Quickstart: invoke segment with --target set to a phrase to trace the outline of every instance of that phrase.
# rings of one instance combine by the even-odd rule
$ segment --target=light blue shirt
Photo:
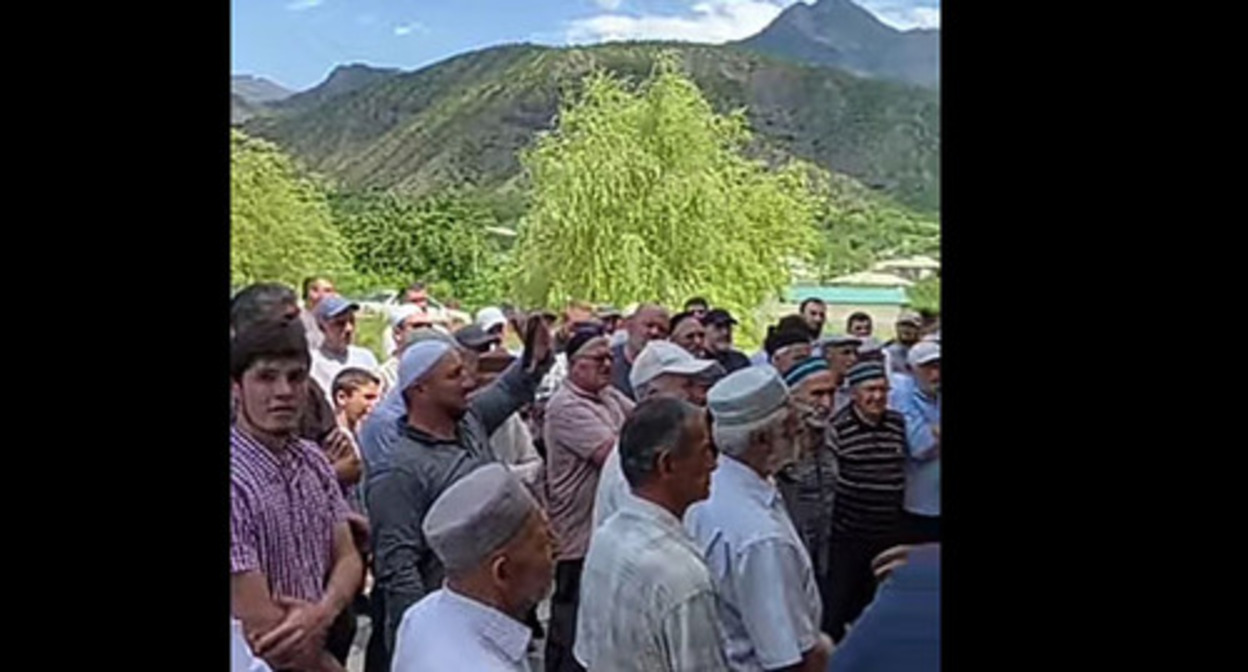
[[[822,607],[809,555],[793,525],[774,483],[759,476],[754,470],[728,455],[720,455],[712,478],[710,499],[692,506],[686,514],[685,524],[707,563],[720,597],[719,612],[726,642],[725,647],[730,669],[739,672],[755,672],[795,665],[818,641]]]
[[[426,596],[406,611],[399,626],[391,672],[444,672],[461,670],[465,672],[529,672],[526,651],[532,632],[528,626],[489,606],[444,587]]]
[[[906,462],[906,484],[904,509],[912,513],[925,516],[940,516],[940,461],[937,441],[931,427],[940,425],[940,396],[931,397],[920,390],[916,381],[910,376],[896,376],[893,380],[894,387],[890,395],[889,406],[904,415],[906,426],[908,458]]]

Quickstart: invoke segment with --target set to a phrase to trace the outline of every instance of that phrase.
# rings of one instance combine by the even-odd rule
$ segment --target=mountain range
[[[799,2],[787,8],[761,32],[736,44],[745,48],[804,63],[837,67],[861,76],[890,79],[938,89],[940,80],[940,33],[938,29],[919,29],[900,31],[885,24],[868,11],[850,0],[820,0],[812,6]]]
[[[722,113],[744,107],[756,138],[749,152],[770,162],[797,156],[847,176],[921,211],[934,212],[939,209],[940,117],[938,89],[904,82],[921,76],[923,68],[881,53],[921,52],[912,38],[933,34],[938,59],[937,31],[895,31],[847,0],[822,0],[815,5],[794,4],[758,35],[738,44],[716,45],[647,42],[559,48],[522,44],[498,46],[456,56],[410,73],[358,64],[338,67],[320,86],[279,99],[258,100],[253,87],[232,87],[232,120],[247,133],[272,140],[312,169],[353,188],[389,188],[419,196],[449,185],[471,184],[494,190],[510,190],[522,177],[517,151],[529,145],[538,133],[553,128],[561,99],[577,90],[583,77],[599,67],[636,82],[647,77],[660,50],[674,51],[716,110]]]

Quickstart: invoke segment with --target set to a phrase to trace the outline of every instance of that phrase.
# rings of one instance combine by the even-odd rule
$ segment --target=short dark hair
[[[298,305],[294,291],[288,286],[277,283],[255,283],[240,290],[232,299],[230,311],[230,326],[237,333],[247,329],[258,322],[283,318],[283,308]]]
[[[847,318],[847,329],[855,323],[864,321],[869,323],[873,323],[871,316],[863,312],[859,311],[852,314]]]
[[[706,308],[710,307],[709,301],[702,297],[696,296],[687,300],[684,305],[684,311],[690,311],[695,306],[699,305]]]
[[[689,418],[706,411],[684,400],[670,397],[657,397],[643,401],[637,405],[621,429],[618,448],[620,456],[620,464],[626,480],[634,488],[644,484],[655,472],[657,459],[662,449],[677,451],[689,440],[687,426]]]
[[[277,319],[258,322],[250,325],[237,333],[231,344],[230,361],[230,377],[235,381],[241,380],[244,374],[258,360],[297,360],[306,367],[310,367],[310,356],[306,337],[301,322],[288,320]]]
[[[323,278],[317,276],[307,276],[302,283],[302,295],[303,299],[307,300],[309,296],[312,285]]]
[[[407,287],[405,291],[422,291],[426,289],[425,282],[417,281],[412,283]]]
[[[669,334],[674,333],[678,325],[682,322],[688,319],[692,319],[700,321],[694,314],[692,311],[684,311],[672,316],[669,322]]]
[[[350,395],[363,385],[374,384],[380,385],[381,380],[378,376],[368,370],[356,367],[348,367],[339,372],[332,381],[331,388],[331,395],[336,403],[338,392],[344,391]]]
[[[805,299],[800,303],[799,307],[799,311],[804,312],[807,306],[813,303],[825,306],[826,307],[825,301],[819,298],[815,297],[810,297]]]

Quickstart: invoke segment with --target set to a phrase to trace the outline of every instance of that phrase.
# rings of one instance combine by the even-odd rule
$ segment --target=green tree
[[[300,174],[293,161],[270,142],[249,137],[233,128],[230,133],[231,153],[231,285],[239,286],[262,281],[278,281],[296,288],[305,276],[328,275],[341,287],[351,287],[353,276],[344,238],[332,224],[329,207],[324,191],[313,179]]]
[[[335,223],[348,241],[355,270],[378,286],[402,287],[417,279],[429,283],[431,293],[443,299],[454,298],[475,309],[498,301],[502,292],[501,255],[499,244],[485,228],[498,224],[490,205],[469,194],[448,192],[413,201],[390,192],[337,193],[331,200]]]
[[[912,307],[917,310],[930,310],[940,312],[940,279],[938,275],[934,275],[918,282],[915,286],[908,290],[908,295]]]
[[[813,225],[820,205],[809,169],[795,163],[773,170],[742,155],[751,136],[742,111],[718,116],[696,86],[677,66],[674,55],[662,55],[648,79],[632,91],[622,80],[600,71],[585,78],[581,95],[562,104],[557,126],[520,157],[532,186],[529,211],[521,221],[509,277],[517,299],[528,305],[551,305],[573,298],[618,305],[654,300],[673,306],[697,293],[741,316],[750,329],[756,310],[765,299],[778,293],[789,281],[791,261],[808,259],[816,241]]]
[[[936,219],[913,211],[869,190],[850,178],[842,175],[832,175],[826,184],[827,188],[818,218],[821,242],[816,251],[816,264],[821,282],[845,274],[868,269],[874,262],[885,259],[938,252],[940,243],[940,224]]]

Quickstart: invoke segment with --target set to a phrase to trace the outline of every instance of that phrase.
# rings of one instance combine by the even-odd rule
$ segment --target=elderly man
[[[804,327],[791,327],[776,330],[770,333],[764,343],[764,348],[768,356],[768,361],[782,377],[798,362],[810,357],[814,351],[809,331]]]
[[[384,603],[387,650],[393,652],[393,637],[404,611],[441,582],[443,569],[421,532],[421,524],[432,501],[449,485],[482,464],[497,461],[487,439],[511,415],[531,399],[534,389],[551,362],[549,333],[540,328],[540,320],[532,319],[526,327],[526,356],[489,388],[469,399],[475,383],[464,366],[462,355],[454,343],[432,338],[409,347],[402,356],[399,384],[366,422],[360,437],[365,464],[365,500],[373,531],[376,585]],[[396,404],[406,410],[396,413]]]
[[[837,462],[837,478],[832,523],[831,583],[828,622],[830,636],[839,641],[847,623],[852,623],[871,600],[875,585],[870,565],[872,559],[900,539],[905,482],[906,438],[905,420],[901,414],[888,408],[889,381],[882,363],[868,361],[856,364],[847,374],[854,394],[853,403],[835,415],[828,427],[827,440]]]
[[[733,348],[733,329],[739,322],[725,309],[714,309],[707,312],[703,320],[706,330],[706,345],[710,357],[718,362],[724,369],[726,373],[731,373],[751,365],[749,358],[743,353]]]
[[[615,387],[631,400],[637,399],[629,381],[629,375],[634,362],[649,341],[667,339],[670,324],[669,315],[663,307],[653,304],[642,304],[627,321],[627,341],[611,348],[612,366],[611,382]]]
[[[686,525],[706,560],[720,597],[718,613],[724,630],[726,656],[732,670],[825,670],[832,642],[819,631],[822,605],[809,556],[786,511],[772,477],[797,457],[796,418],[785,383],[771,367],[753,367],[728,375],[712,387],[708,395],[713,441],[721,452],[712,480],[709,500],[693,505],[686,514]]]
[[[323,389],[328,391],[332,386],[333,378],[344,368],[353,367],[376,371],[379,367],[375,357],[371,351],[353,344],[356,328],[355,314],[360,306],[337,295],[331,295],[322,299],[314,312],[324,336],[321,346],[312,350],[312,376]]]
[[[922,319],[917,313],[903,312],[897,319],[895,327],[895,338],[884,345],[882,349],[890,376],[899,375],[913,375],[908,363],[907,355],[910,348],[919,341],[922,324]]]
[[[298,437],[298,418],[306,390],[310,354],[301,324],[283,320],[259,323],[237,333],[231,347],[231,376],[240,414],[230,433],[231,514],[230,519],[231,604],[233,616],[240,620],[258,655],[275,669],[328,670],[345,661],[355,629],[349,607],[363,580],[363,566],[348,524],[348,508],[330,465],[318,447]]]
[[[680,521],[690,504],[708,498],[711,474],[716,465],[704,409],[678,399],[658,397],[641,402],[622,429],[618,450],[632,495],[618,512],[596,530],[585,564],[575,650],[578,661],[589,670],[660,672],[728,670],[721,641],[715,587],[703,557]]]
[[[567,381],[555,393],[547,406],[544,430],[547,455],[547,486],[550,516],[556,537],[556,585],[551,606],[550,630],[546,651],[546,669],[550,671],[581,670],[572,656],[582,567],[592,529],[593,503],[602,466],[615,443],[625,419],[634,407],[633,402],[611,384],[612,365],[608,339],[599,329],[584,329],[571,336],[566,349],[569,365]]]
[[[822,336],[824,325],[826,321],[827,313],[826,303],[822,299],[811,297],[802,301],[799,307],[799,311],[805,323],[811,332],[812,340],[817,340]]]
[[[826,443],[826,427],[832,415],[837,383],[824,358],[812,357],[799,363],[784,377],[802,422],[801,447],[798,459],[777,474],[776,482],[790,516],[810,555],[823,603],[828,603],[830,555],[830,531],[836,471],[836,462]]]
[[[712,382],[724,373],[713,360],[697,359],[683,349],[667,341],[651,341],[637,358],[630,375],[630,382],[641,400],[663,397],[680,399],[701,407],[706,405],[706,393]],[[620,451],[613,448],[604,464],[600,476],[594,503],[593,524],[595,529],[619,508],[622,501],[628,498],[628,487],[620,462]]]
[[[906,482],[904,513],[907,541],[914,543],[939,543],[940,496],[940,346],[937,342],[923,341],[910,348],[908,357],[913,376],[903,379],[890,395],[890,407],[904,415],[907,439]]]
[[[833,414],[852,403],[852,391],[846,382],[846,375],[848,371],[858,360],[858,350],[862,343],[861,339],[846,335],[836,335],[825,338],[822,342],[822,355],[828,363],[828,371],[835,380],[837,385],[833,400]]]
[[[709,358],[709,353],[706,340],[706,329],[700,318],[691,312],[681,312],[671,318],[670,325],[670,340],[697,358]]]
[[[549,592],[552,563],[552,540],[549,526],[538,504],[514,476],[501,465],[491,464],[479,467],[448,487],[432,504],[422,526],[423,534],[447,573],[445,584],[406,610],[399,628],[393,666],[393,672],[446,672],[451,669],[478,672],[511,672],[527,670],[526,653],[532,632],[523,617]]]

